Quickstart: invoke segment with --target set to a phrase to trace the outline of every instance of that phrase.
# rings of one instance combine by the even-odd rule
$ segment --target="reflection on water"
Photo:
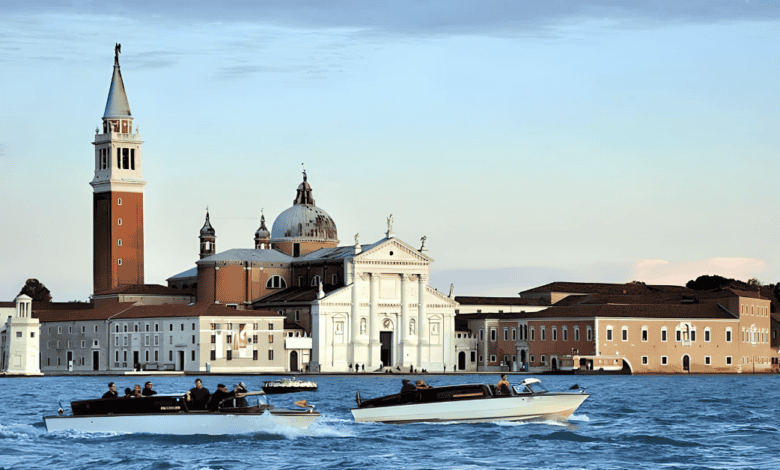
[[[0,381],[0,395],[5,398],[0,417],[0,468],[87,468],[120,466],[122,470],[140,469],[361,468],[447,469],[502,468],[720,468],[725,469],[780,468],[780,459],[776,450],[780,396],[774,376],[620,376],[543,376],[543,384],[551,391],[566,390],[575,383],[586,387],[591,396],[566,423],[411,424],[407,425],[354,424],[350,411],[358,388],[364,400],[400,390],[400,376],[315,377],[320,391],[268,398],[276,407],[291,407],[294,400],[307,399],[323,416],[306,430],[276,428],[267,433],[233,436],[174,436],[147,434],[64,432],[47,434],[41,417],[56,413],[60,399],[65,406],[71,401],[101,396],[109,380],[117,383],[121,389],[146,381],[146,377],[51,377]],[[164,394],[189,390],[195,377],[154,377],[155,389]],[[242,381],[256,391],[268,377],[218,376],[204,378],[204,386],[213,390],[218,382],[232,384]],[[498,381],[498,376],[429,376],[425,380],[432,385]]]

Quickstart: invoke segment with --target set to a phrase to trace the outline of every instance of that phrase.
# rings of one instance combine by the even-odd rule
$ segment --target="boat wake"
[[[0,423],[0,439],[9,439],[13,440],[28,439],[34,438],[40,436],[45,430],[35,427],[37,426],[26,424],[21,424],[1,425]]]

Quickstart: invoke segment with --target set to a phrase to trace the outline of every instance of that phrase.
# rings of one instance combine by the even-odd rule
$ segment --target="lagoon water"
[[[780,469],[780,376],[542,376],[543,384],[551,391],[565,390],[576,383],[592,394],[566,424],[552,423],[428,424],[394,425],[354,423],[350,411],[357,388],[364,399],[395,392],[400,388],[400,376],[347,376],[315,377],[320,391],[270,398],[277,407],[291,407],[293,399],[308,399],[323,416],[307,430],[269,429],[269,433],[240,436],[170,436],[149,434],[46,432],[41,416],[55,414],[60,400],[67,408],[70,401],[101,396],[111,379],[122,389],[145,381],[147,377],[55,377],[20,379],[0,379],[0,468],[93,469],[128,470],[139,469],[382,469],[386,468],[425,469]],[[162,393],[189,390],[195,377],[154,377],[155,389]],[[251,389],[259,389],[266,377],[246,376],[204,377],[205,386],[213,391],[219,381],[231,385],[244,380]],[[430,385],[497,381],[498,376],[427,376]],[[509,377],[512,383],[520,382],[522,376]]]

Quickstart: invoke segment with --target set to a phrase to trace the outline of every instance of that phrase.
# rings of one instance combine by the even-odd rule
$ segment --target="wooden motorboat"
[[[510,393],[505,395],[498,394],[494,386],[485,384],[469,384],[438,387],[405,392],[363,401],[358,391],[356,399],[357,407],[351,409],[355,422],[375,422],[399,424],[425,422],[454,422],[471,423],[501,421],[565,420],[590,396],[583,389],[573,392],[547,392],[538,379],[529,378],[522,381],[520,385],[510,388]]]

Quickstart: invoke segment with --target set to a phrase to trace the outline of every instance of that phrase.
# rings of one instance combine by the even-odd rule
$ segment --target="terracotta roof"
[[[646,304],[668,304],[695,303],[699,300],[695,297],[676,294],[662,293],[654,293],[656,294],[633,295],[601,294],[570,295],[553,304],[557,306],[592,305],[615,304],[629,304],[633,305]]]
[[[4,308],[15,307],[15,302],[11,301],[12,302],[0,302],[0,308]]]
[[[674,293],[694,293],[695,291],[682,286],[654,285],[649,285],[639,282],[632,282],[624,284],[596,283],[558,282],[554,282],[549,284],[523,291],[519,293],[520,295],[538,293],[556,292],[561,293],[586,294],[590,293],[613,294],[622,294],[639,295],[657,292]]]
[[[454,300],[462,305],[506,305],[529,306],[543,306],[548,304],[543,299],[535,298],[505,297],[488,297],[466,296],[456,296]]]
[[[721,319],[736,319],[736,317],[722,307],[714,299],[700,303],[682,304],[645,304],[623,305],[609,304],[591,305],[553,306],[537,312],[499,313],[459,314],[456,318],[467,319],[525,319],[530,320],[563,317],[586,317],[645,318],[694,319],[704,318]]]
[[[287,330],[305,330],[305,328],[301,325],[297,323],[290,321],[285,321],[284,324],[284,329]]]
[[[238,310],[219,304],[196,303],[191,305],[179,304],[151,305],[137,305],[127,302],[106,305],[90,310],[67,310],[33,311],[33,316],[43,322],[98,320],[140,318],[200,317],[205,316],[252,317],[279,317],[278,313],[266,310]]]
[[[130,295],[155,295],[178,296],[189,296],[194,295],[194,292],[187,289],[176,289],[156,284],[145,284],[143,285],[132,285],[122,286],[116,289],[109,291],[102,292],[95,295],[97,296],[121,294]]]

